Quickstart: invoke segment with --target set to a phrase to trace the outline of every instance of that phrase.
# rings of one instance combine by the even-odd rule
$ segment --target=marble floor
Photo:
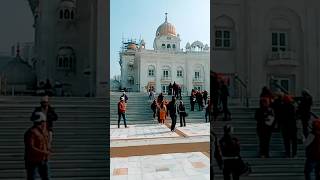
[[[184,134],[190,137],[191,136],[209,136],[210,134],[210,124],[208,123],[190,123],[185,125],[187,126],[185,127],[181,127],[180,128],[180,124],[176,124],[179,125],[179,126],[176,128]]]
[[[111,165],[110,170],[111,180],[164,180],[162,179],[171,180],[210,180],[210,161],[208,157],[200,152],[189,152],[187,153],[161,154],[157,155],[140,156],[136,156],[121,158],[111,158]]]
[[[154,124],[156,125],[132,125],[127,127],[129,128],[123,128],[125,127],[118,128],[114,125],[110,126],[110,137],[111,141],[114,140],[119,140],[138,139],[157,138],[162,138],[166,137],[170,138],[179,137],[178,133],[172,132],[169,130],[167,126],[159,124]]]

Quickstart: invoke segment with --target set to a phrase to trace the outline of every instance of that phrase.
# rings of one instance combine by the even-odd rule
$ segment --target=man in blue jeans
[[[316,180],[320,180],[320,120],[318,119],[311,122],[313,124],[309,127],[312,127],[312,129],[307,138],[305,142],[306,148],[306,155],[305,172],[304,170],[305,176],[305,180],[311,180],[311,176],[313,169],[314,171]]]

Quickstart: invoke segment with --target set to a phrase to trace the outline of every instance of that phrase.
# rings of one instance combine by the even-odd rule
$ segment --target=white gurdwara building
[[[154,50],[145,49],[145,44],[144,40],[140,40],[140,42],[131,41],[123,42],[123,47],[120,53],[121,79],[121,88],[125,88],[132,91],[145,92],[152,86],[158,94],[159,92],[168,93],[168,84],[176,82],[181,86],[183,93],[189,93],[193,89],[205,90],[210,91],[210,49],[208,45],[204,45],[201,41],[196,41],[191,44],[187,43],[184,50],[180,48],[180,36],[176,32],[175,26],[167,21],[167,12],[166,15],[165,22],[163,23],[157,28],[153,45]]]

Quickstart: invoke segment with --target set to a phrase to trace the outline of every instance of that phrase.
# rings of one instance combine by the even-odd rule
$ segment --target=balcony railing
[[[293,51],[281,51],[277,52],[270,52],[268,55],[268,59],[267,64],[271,66],[280,65],[296,66],[300,65],[299,64],[297,60],[297,56],[295,52]]]
[[[193,80],[193,82],[204,82],[203,78],[198,77],[194,77]]]
[[[169,76],[162,76],[161,79],[163,81],[171,81],[173,79]]]

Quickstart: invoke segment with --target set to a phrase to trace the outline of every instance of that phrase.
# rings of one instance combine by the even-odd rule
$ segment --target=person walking
[[[118,103],[118,128],[120,128],[120,124],[121,118],[122,117],[124,121],[125,128],[127,128],[126,119],[126,108],[125,97],[121,96],[123,97],[120,97],[120,101]]]
[[[165,120],[167,116],[167,108],[165,104],[164,103],[163,101],[160,105],[159,110],[159,123],[164,124]]]
[[[206,123],[209,122],[210,120],[210,115],[211,117],[210,112],[210,110],[212,105],[210,99],[210,97],[208,97],[208,101],[209,102],[205,103],[205,117]],[[209,117],[209,121],[208,122],[208,117]]]
[[[227,86],[225,82],[223,81],[221,81],[222,85],[221,86],[221,90],[220,99],[222,104],[224,116],[224,121],[228,121],[231,120],[231,114],[228,108],[228,103],[229,91]]]
[[[285,151],[286,158],[295,157],[297,153],[297,129],[296,118],[295,114],[296,114],[294,105],[293,104],[293,100],[291,96],[287,95],[286,94],[283,98],[283,105],[281,109],[282,113],[281,118],[279,123],[283,138]],[[292,151],[291,150],[291,144],[292,146]],[[291,151],[292,155],[291,157]]]
[[[172,95],[173,90],[173,86],[170,81],[170,84],[168,86],[168,95]]]
[[[212,109],[213,121],[216,121],[218,117],[219,113],[219,109],[218,106],[220,99],[221,90],[220,86],[221,86],[218,75],[217,73],[213,72],[212,74],[212,78],[210,80],[210,84],[212,84]]]
[[[269,156],[269,146],[273,127],[274,119],[274,112],[272,108],[270,106],[270,102],[268,98],[261,98],[260,101],[260,107],[256,110],[255,117],[255,118],[257,122],[257,134],[259,138],[260,156],[262,158],[268,158]]]
[[[49,134],[49,143],[51,146],[53,139],[53,122],[56,121],[57,121],[58,117],[54,109],[50,104],[49,99],[49,95],[48,97],[47,95],[42,97],[40,102],[40,106],[35,108],[31,115],[30,120],[33,121],[37,119],[39,117],[35,114],[38,112],[41,112],[45,114],[46,118],[46,127]]]
[[[168,107],[169,113],[172,121],[171,126],[171,131],[175,131],[176,122],[177,116],[177,112],[176,97],[174,96],[172,96],[172,100],[169,102]]]
[[[186,123],[185,118],[187,114],[186,111],[185,107],[182,100],[181,102],[180,100],[180,103],[178,107],[178,111],[180,118],[180,127],[186,126]]]
[[[235,180],[239,180],[239,169],[241,161],[240,156],[240,144],[238,139],[232,135],[232,126],[228,124],[224,126],[224,134],[222,138],[220,139],[219,143],[223,161],[223,172],[224,180],[229,180],[231,179],[230,175],[232,175],[232,179]]]
[[[190,96],[190,99],[191,111],[194,111],[194,107],[196,100],[195,92],[193,89]]]
[[[203,99],[206,106],[208,98],[208,93],[205,89],[203,93]]]
[[[196,96],[196,100],[198,104],[198,111],[202,111],[203,109],[203,97],[201,92],[199,91],[197,91]]]
[[[320,119],[316,119],[316,120],[310,122],[310,131],[305,142],[306,150],[306,159],[304,171],[305,176],[305,180],[311,180],[312,174],[311,176],[312,171],[314,171],[315,177],[316,180],[320,180]]]
[[[124,97],[124,102],[127,103],[128,101],[128,97],[125,92],[124,90],[123,93],[121,96],[122,97]]]
[[[49,157],[51,153],[50,147],[49,136],[47,129],[46,121],[47,119],[46,115],[42,112],[35,112],[33,121],[34,125],[25,132],[24,137],[25,153],[24,155],[26,172],[27,176],[27,180],[36,180],[36,172],[37,170],[39,175],[42,180],[49,180],[49,168],[48,163]]]
[[[298,108],[297,113],[298,114],[300,118],[302,123],[303,131],[304,138],[307,138],[308,134],[308,126],[310,118],[311,107],[313,103],[313,101],[312,97],[307,89],[304,89],[301,94],[302,94],[301,98],[299,98]]]
[[[151,108],[153,112],[153,118],[155,119],[157,107],[157,103],[155,99],[154,98],[152,105],[151,103]]]

